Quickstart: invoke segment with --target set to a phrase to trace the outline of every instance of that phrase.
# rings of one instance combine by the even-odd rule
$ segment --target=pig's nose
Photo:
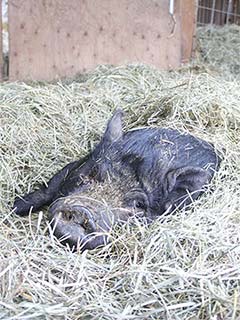
[[[83,227],[87,233],[94,232],[96,231],[96,225],[93,216],[92,212],[86,207],[78,205],[68,206],[63,205],[59,204],[52,204],[54,205],[50,207],[49,212],[49,218],[54,220],[57,221],[61,220],[62,223],[66,224],[77,225]]]
[[[62,199],[60,199],[53,203],[49,209],[49,218],[51,227],[55,236],[60,239],[61,243],[68,243],[72,249],[80,248],[81,252],[87,249],[93,249],[107,243],[108,241],[108,235],[99,231],[99,227],[96,221],[96,216],[93,211],[89,208],[82,205],[72,204],[68,204]]]
[[[83,206],[76,205],[68,209],[63,211],[63,219],[64,219],[69,223],[73,223],[79,225],[80,225],[84,228],[87,233],[94,232],[96,231],[96,224],[95,222],[93,213],[87,208]]]

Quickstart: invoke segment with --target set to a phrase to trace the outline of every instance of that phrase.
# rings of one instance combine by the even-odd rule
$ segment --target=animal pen
[[[0,87],[0,319],[47,319],[51,320],[62,319],[167,319],[236,320],[240,318],[240,91],[240,47],[239,2],[218,0],[196,2],[179,0],[89,1],[58,1],[8,0],[9,72],[3,75],[9,81],[2,81]],[[24,217],[17,216],[12,209],[14,198],[30,192],[47,183],[51,176],[69,162],[86,156],[103,134],[107,121],[118,107],[125,113],[125,131],[136,128],[150,127],[173,128],[211,143],[222,160],[219,170],[204,194],[187,208],[166,216],[161,216],[149,226],[134,218],[125,224],[116,226],[109,233],[110,241],[106,246],[83,252],[73,252],[54,237],[47,216],[47,208]],[[119,206],[110,202],[108,196],[112,189],[98,194],[103,204]]]

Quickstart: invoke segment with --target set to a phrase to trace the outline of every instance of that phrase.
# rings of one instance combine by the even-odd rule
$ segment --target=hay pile
[[[186,68],[178,72],[160,72],[145,65],[130,65],[125,67],[99,67],[85,78],[78,81],[54,84],[41,84],[5,83],[0,86],[1,109],[0,114],[0,198],[0,319],[200,319],[236,319],[240,317],[240,132],[240,81],[231,82],[222,77],[205,73],[195,74]],[[120,107],[125,111],[125,129],[149,125],[169,126],[187,131],[215,144],[218,151],[224,158],[219,172],[212,183],[213,190],[195,202],[190,210],[180,212],[166,220],[161,219],[148,227],[138,224],[134,227],[128,224],[112,232],[112,243],[103,248],[81,254],[73,253],[58,243],[49,232],[45,213],[33,214],[26,218],[17,218],[11,210],[11,205],[16,194],[22,194],[47,181],[50,176],[69,161],[85,155],[99,138],[113,110]]]
[[[210,26],[198,28],[197,36],[199,53],[198,60],[213,67],[215,71],[223,74],[225,78],[232,80],[236,78],[240,81],[240,27],[236,25],[226,25],[223,27],[214,27],[214,28]]]

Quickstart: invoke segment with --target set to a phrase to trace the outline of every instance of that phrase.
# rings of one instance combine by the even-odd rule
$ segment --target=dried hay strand
[[[130,65],[123,67],[99,67],[85,78],[65,83],[47,84],[3,83],[0,88],[1,105],[0,116],[0,198],[0,319],[206,319],[236,319],[240,317],[240,165],[240,82],[227,80],[221,76],[205,73],[198,74],[186,69],[179,72],[161,72],[145,65]],[[86,154],[99,139],[113,110],[120,107],[125,111],[125,129],[144,126],[167,126],[184,130],[213,143],[223,159],[220,169],[212,182],[208,192],[193,204],[189,210],[184,210],[166,218],[160,218],[148,227],[136,221],[135,225],[128,224],[115,228],[111,235],[111,243],[104,247],[81,254],[75,253],[58,243],[49,230],[46,212],[31,214],[25,218],[19,218],[11,211],[14,195],[29,192],[46,181],[66,163]]]

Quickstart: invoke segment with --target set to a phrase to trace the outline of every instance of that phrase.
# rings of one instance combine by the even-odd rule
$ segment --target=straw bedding
[[[199,53],[198,58],[204,63],[206,63],[219,72],[219,71],[223,74],[226,79],[232,80],[236,79],[240,80],[240,30],[239,26],[235,25],[226,25],[223,27],[202,27],[198,29],[197,37],[198,35]]]
[[[0,122],[0,279],[0,319],[238,319],[240,315],[240,132],[240,82],[231,73],[231,82],[222,71],[212,73],[207,65],[196,67],[196,63],[175,72],[161,72],[146,65],[132,65],[117,67],[101,66],[87,76],[55,84],[3,83],[0,88],[1,105]],[[86,154],[99,139],[113,110],[120,107],[125,111],[125,129],[144,126],[167,126],[184,130],[213,143],[223,160],[219,171],[213,180],[207,193],[194,203],[189,210],[179,212],[165,219],[161,218],[148,227],[137,222],[116,228],[111,235],[111,243],[105,247],[84,253],[73,253],[67,248],[58,243],[49,230],[46,211],[20,218],[11,211],[11,205],[16,194],[23,194],[46,182],[63,165]],[[205,36],[201,30],[201,39]]]

